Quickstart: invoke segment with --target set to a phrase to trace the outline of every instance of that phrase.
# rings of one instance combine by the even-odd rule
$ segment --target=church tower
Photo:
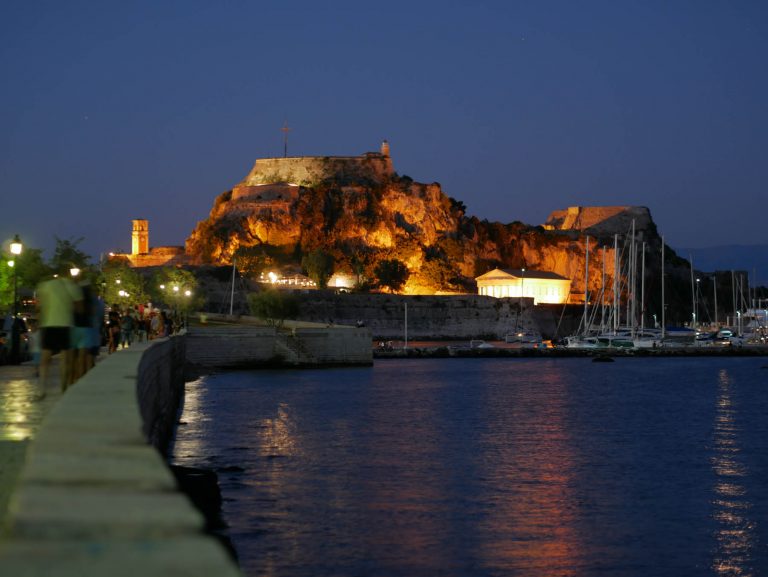
[[[391,156],[390,155],[390,149],[389,144],[387,140],[382,141],[381,150],[381,155],[387,157]]]
[[[148,229],[148,220],[138,219],[132,221],[133,228],[132,233],[132,255],[147,254],[149,253]]]

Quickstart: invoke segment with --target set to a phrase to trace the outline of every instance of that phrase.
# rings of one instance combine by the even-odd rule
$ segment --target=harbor
[[[648,348],[577,348],[542,346],[514,346],[501,341],[481,341],[488,346],[473,346],[467,341],[416,341],[411,343],[393,342],[391,348],[374,343],[373,357],[377,359],[428,358],[492,358],[496,357],[553,358],[592,357],[626,357],[649,358],[678,357],[747,357],[768,356],[768,345],[722,346],[687,346]]]

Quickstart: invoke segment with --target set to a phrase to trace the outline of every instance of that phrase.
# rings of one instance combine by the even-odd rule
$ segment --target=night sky
[[[378,149],[383,138],[389,140],[396,171],[423,182],[440,182],[445,193],[464,202],[473,216],[506,222],[543,223],[551,211],[573,205],[645,205],[671,246],[702,247],[724,244],[768,244],[765,185],[768,181],[768,2],[564,1],[255,2],[233,1],[75,2],[21,0],[4,2],[0,11],[0,240],[19,234],[28,245],[51,250],[55,238],[85,238],[80,247],[92,254],[130,248],[131,218],[149,218],[151,245],[182,244],[197,222],[206,217],[216,196],[245,177],[257,157],[282,156],[282,123],[290,124],[289,155],[355,155]]]

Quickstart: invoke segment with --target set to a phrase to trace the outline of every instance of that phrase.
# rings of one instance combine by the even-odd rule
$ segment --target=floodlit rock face
[[[198,224],[186,243],[186,252],[195,262],[228,263],[245,248],[263,249],[276,264],[299,264],[302,256],[318,248],[334,256],[336,271],[354,273],[363,278],[372,278],[376,265],[384,259],[397,259],[406,264],[411,274],[403,291],[412,294],[430,294],[440,291],[475,292],[474,278],[495,267],[551,271],[573,280],[572,293],[583,293],[586,263],[586,233],[599,230],[603,235],[590,234],[590,291],[597,291],[602,284],[603,259],[608,282],[612,282],[614,257],[612,242],[603,253],[609,231],[625,223],[626,215],[636,215],[636,230],[645,234],[650,244],[659,242],[648,210],[641,207],[583,208],[553,213],[546,228],[484,221],[464,215],[464,204],[448,197],[437,183],[424,184],[394,173],[387,149],[358,157],[319,157],[258,160],[243,181],[217,198],[208,218]]]

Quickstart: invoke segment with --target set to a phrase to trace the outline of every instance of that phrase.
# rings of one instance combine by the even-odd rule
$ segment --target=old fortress
[[[383,183],[396,176],[390,154],[390,144],[384,140],[378,152],[365,153],[359,156],[317,156],[265,158],[257,159],[248,174],[219,200],[226,202],[228,211],[245,215],[265,214],[287,213],[291,204],[297,200],[303,188],[311,188],[323,182],[333,182],[344,190],[349,186],[355,187],[363,183]],[[602,236],[626,233],[633,221],[641,235],[652,223],[648,208],[631,206],[585,207],[576,206],[552,212],[542,228],[553,231],[570,231],[578,235]],[[565,277],[548,270],[497,269],[477,278],[479,294],[501,297],[530,296],[541,302],[563,302],[568,297],[571,273]],[[137,218],[133,223],[131,253],[112,256],[124,259],[133,267],[188,265],[192,260],[182,246],[149,247],[149,221]]]

